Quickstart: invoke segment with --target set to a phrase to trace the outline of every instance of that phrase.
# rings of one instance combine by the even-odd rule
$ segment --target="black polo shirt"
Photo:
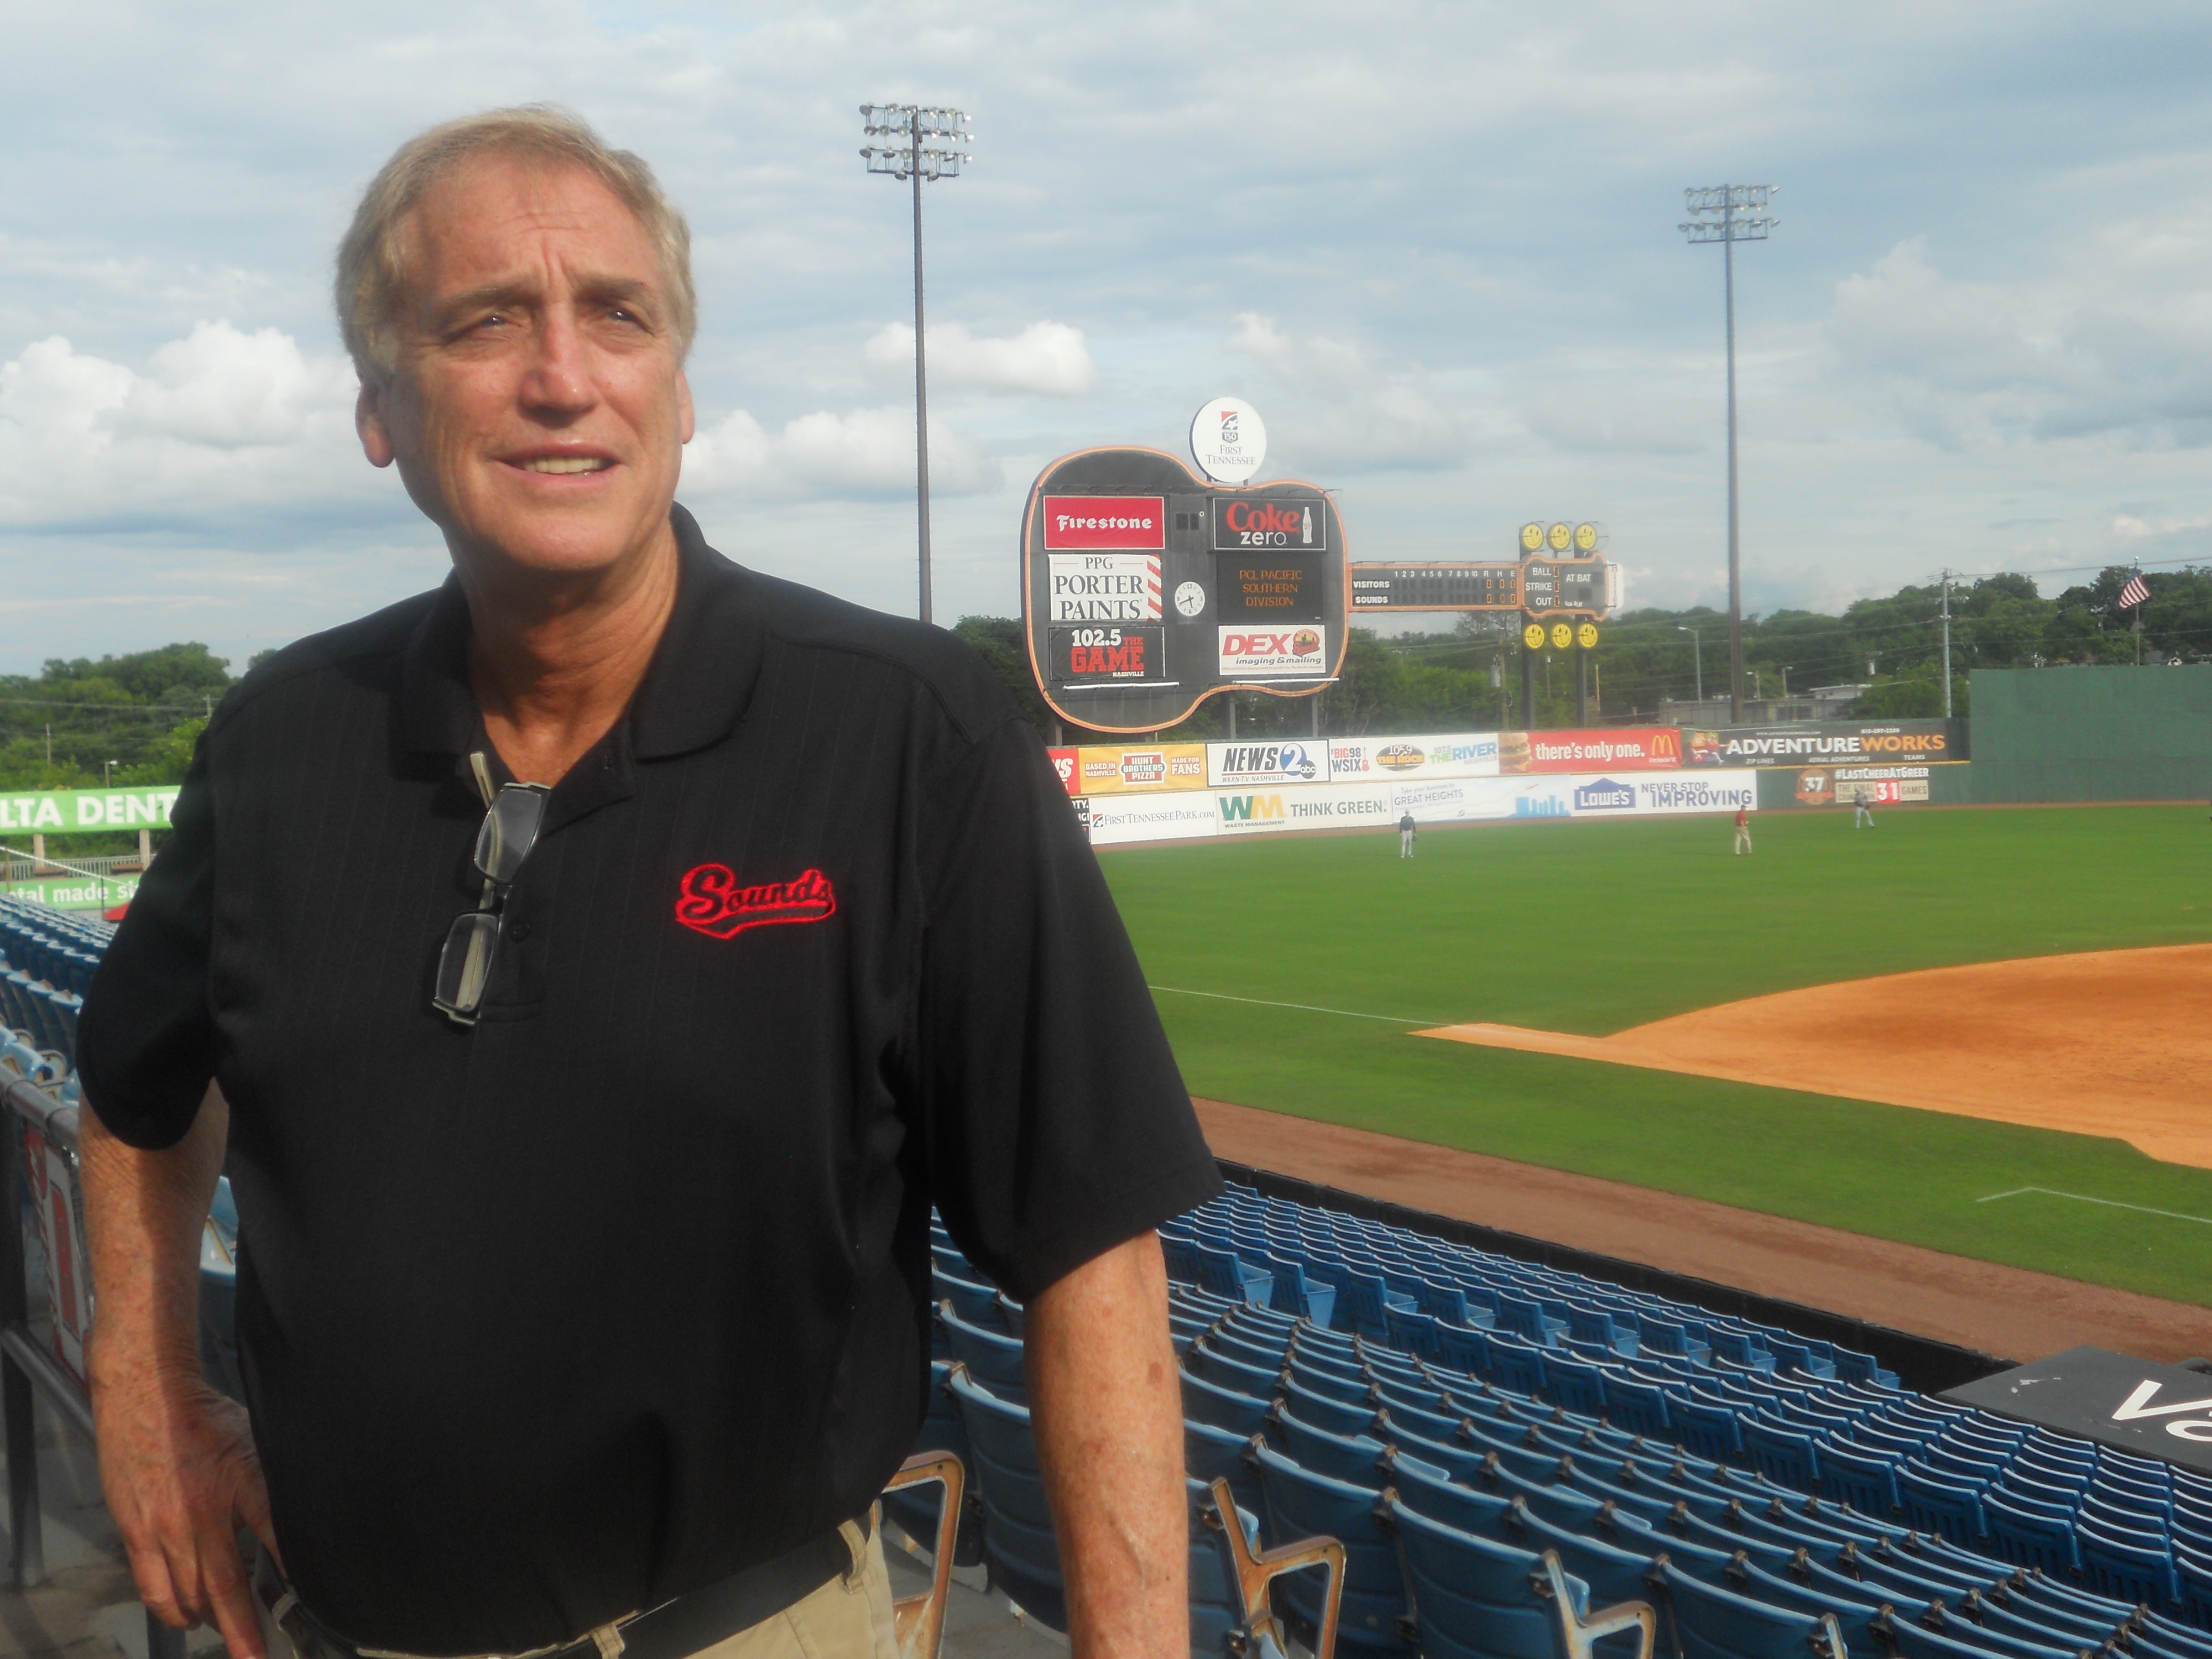
[[[553,1643],[770,1557],[863,1510],[913,1444],[926,1396],[928,1208],[1016,1298],[1218,1189],[1214,1171],[1124,929],[1041,742],[977,657],[950,635],[744,570],[713,551],[681,507],[676,611],[629,714],[559,782],[512,897],[482,1022],[464,1030],[429,1005],[440,943],[480,889],[469,860],[483,807],[462,759],[483,730],[464,673],[468,611],[455,583],[284,650],[227,697],[202,741],[160,853],[95,976],[80,1028],[86,1094],[110,1130],[143,1148],[178,1140],[212,1075],[232,1103],[229,1164],[243,1225],[238,1307],[241,1366],[288,1569],[316,1617],[357,1644],[426,1654],[521,1650]]]

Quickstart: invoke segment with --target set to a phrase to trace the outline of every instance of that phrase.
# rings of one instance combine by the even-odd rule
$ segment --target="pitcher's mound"
[[[1486,1046],[1565,1055],[2119,1139],[2163,1161],[2212,1169],[2212,944],[2191,945],[2004,961],[1828,984],[1699,1010],[1600,1038],[1486,1024],[1449,1025],[1416,1034]]]

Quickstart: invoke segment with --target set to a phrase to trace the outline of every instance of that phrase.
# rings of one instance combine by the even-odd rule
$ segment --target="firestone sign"
[[[1289,480],[1242,486],[1198,478],[1177,459],[1158,450],[1120,447],[1081,452],[1052,463],[1033,484],[1024,515],[1024,616],[1032,671],[1048,705],[1064,720],[1098,732],[1146,732],[1181,722],[1205,699],[1232,687],[1276,696],[1306,696],[1332,683],[1343,660],[1348,584],[1345,528],[1334,501],[1316,485]]]

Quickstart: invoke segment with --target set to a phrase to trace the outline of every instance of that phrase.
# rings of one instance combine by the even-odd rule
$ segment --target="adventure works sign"
[[[2166,1461],[2212,1474],[2212,1375],[2137,1359],[2093,1346],[2082,1346],[1948,1390],[1945,1398],[2100,1442],[2138,1456]]]
[[[167,829],[179,792],[173,785],[135,791],[51,791],[0,794],[0,832],[20,834],[70,834],[144,829]]]
[[[1686,731],[1690,765],[1763,767],[1863,761],[1921,763],[1960,762],[1969,759],[1968,724],[1964,720],[1916,719],[1880,723],[1813,722]]]

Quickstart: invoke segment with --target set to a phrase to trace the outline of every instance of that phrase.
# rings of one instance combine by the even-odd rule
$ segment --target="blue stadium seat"
[[[1397,1625],[1406,1610],[1396,1550],[1376,1533],[1372,1515],[1381,1498],[1380,1486],[1352,1484],[1312,1474],[1263,1444],[1252,1447],[1266,1501],[1263,1529],[1272,1544],[1316,1535],[1336,1538],[1344,1547],[1345,1560],[1338,1650],[1396,1656],[1403,1651]],[[1310,1627],[1318,1627],[1322,1613],[1322,1589],[1304,1574],[1284,1580],[1281,1593],[1293,1612]]]
[[[1187,1367],[1178,1374],[1184,1417],[1237,1435],[1240,1440],[1265,1432],[1270,1428],[1273,1399],[1243,1393],[1195,1376]]]
[[[2084,1577],[2089,1587],[2100,1594],[2128,1601],[2148,1603],[2154,1611],[2172,1612],[2180,1601],[2180,1588],[2172,1553],[2163,1537],[2133,1532],[2084,1520],[2076,1520],[2075,1537]]]
[[[982,1498],[986,1517],[983,1542],[993,1584],[1025,1612],[1052,1630],[1066,1630],[1064,1580],[1027,1408],[1004,1401],[972,1382],[963,1367],[953,1368],[947,1384],[961,1412],[973,1455],[970,1471]]]
[[[965,1366],[975,1379],[998,1398],[1020,1406],[1027,1403],[1023,1344],[999,1331],[987,1328],[960,1318],[949,1299],[939,1304],[939,1315],[953,1359]]]
[[[1413,1607],[1420,1650],[1425,1659],[1588,1659],[1597,1640],[1618,1632],[1637,1632],[1637,1659],[1650,1659],[1656,1640],[1656,1618],[1648,1603],[1626,1603],[1589,1613],[1588,1585],[1565,1573],[1556,1553],[1537,1555],[1441,1524],[1392,1500],[1386,1511],[1402,1559],[1406,1595]]]
[[[1847,1650],[1835,1619],[1772,1607],[1689,1576],[1670,1560],[1658,1565],[1656,1574],[1671,1607],[1684,1659],[1847,1659]]]

